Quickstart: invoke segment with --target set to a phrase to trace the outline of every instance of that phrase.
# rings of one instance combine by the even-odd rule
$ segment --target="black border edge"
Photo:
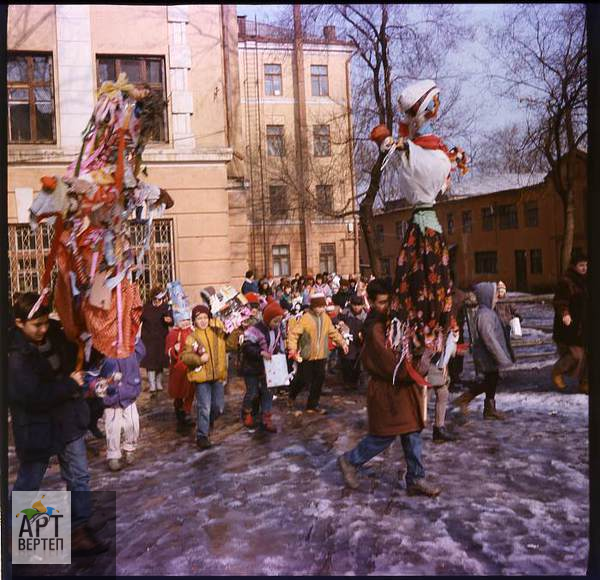
[[[589,397],[589,491],[590,495],[589,524],[589,537],[590,541],[587,571],[587,576],[600,576],[600,495],[595,492],[595,485],[600,479],[598,459],[600,452],[600,394],[598,390],[600,369],[600,344],[594,340],[595,334],[593,330],[600,326],[600,303],[596,297],[599,293],[599,273],[597,249],[600,241],[600,233],[596,222],[600,212],[600,165],[596,161],[600,152],[600,110],[598,102],[600,98],[600,69],[598,65],[600,61],[600,5],[587,2],[587,16],[586,20],[588,57],[588,175],[587,208],[588,252],[590,260],[588,272],[589,291],[590,295],[589,308],[590,321],[588,338],[589,374],[589,381],[591,385]]]
[[[8,549],[9,544],[7,518],[10,517],[8,498],[8,403],[6,397],[8,314],[8,218],[7,212],[8,200],[8,167],[8,148],[6,136],[8,135],[6,72],[7,31],[8,21],[8,5],[3,3],[0,7],[0,109],[2,113],[0,117],[0,133],[4,138],[0,140],[3,144],[0,148],[0,182],[2,186],[2,198],[0,202],[0,355],[0,471],[1,478],[0,495],[0,504],[2,512],[1,525],[2,537],[1,548],[1,568],[2,578],[11,578],[11,565]]]

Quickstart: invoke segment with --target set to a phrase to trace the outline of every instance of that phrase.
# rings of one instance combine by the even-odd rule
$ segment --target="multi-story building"
[[[542,174],[522,175],[509,174],[500,176],[482,176],[454,186],[450,195],[436,205],[436,213],[443,228],[450,252],[450,261],[458,286],[465,288],[476,282],[503,280],[511,291],[552,291],[561,272],[561,257],[564,226],[562,203],[554,188],[551,176]],[[391,202],[375,216],[375,231],[383,253],[383,269],[393,276],[400,246],[413,210],[400,202]],[[579,151],[575,184],[575,229],[573,246],[582,250],[587,248],[586,227],[587,155]],[[367,251],[363,241],[361,245],[361,267],[364,273],[369,271]]]
[[[300,32],[262,24],[238,16],[240,85],[247,171],[250,187],[247,202],[250,227],[249,246],[249,262],[259,275],[285,276],[299,272],[335,271],[345,274],[358,271],[358,237],[356,217],[352,214],[355,200],[350,103],[350,60],[354,50],[349,42],[336,38],[335,27],[325,27],[321,38],[308,37]]]
[[[239,102],[237,27],[235,6],[203,5],[168,6],[72,5],[10,5],[8,15],[8,207],[11,292],[38,289],[51,236],[48,228],[41,228],[34,236],[28,225],[27,210],[44,174],[61,175],[80,150],[82,135],[94,106],[97,88],[105,80],[113,80],[124,71],[133,83],[147,82],[169,102],[162,126],[143,155],[148,172],[147,180],[168,190],[176,204],[155,226],[154,240],[146,259],[146,287],[178,278],[195,301],[200,287],[229,283],[239,285],[247,268],[248,251],[243,159]]]

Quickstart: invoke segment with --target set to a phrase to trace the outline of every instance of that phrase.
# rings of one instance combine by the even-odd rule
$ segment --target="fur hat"
[[[578,263],[583,262],[587,262],[588,258],[586,254],[582,251],[578,249],[577,249],[572,252],[570,261],[571,265],[575,265]]]
[[[203,304],[198,304],[200,305],[195,306],[192,311],[192,321],[195,321],[198,315],[202,313],[207,314],[210,319],[211,313],[209,307]]]
[[[315,292],[317,293],[313,293],[310,297],[310,306],[313,307],[326,307],[327,304],[326,299],[324,294],[320,292]]]
[[[266,306],[262,312],[263,322],[268,326],[273,319],[279,316],[284,316],[285,312],[277,301],[272,301]]]
[[[431,101],[440,91],[433,80],[425,79],[411,84],[403,89],[398,101],[400,109],[402,113],[406,113],[414,106],[421,101],[415,115],[417,117],[423,113]]]

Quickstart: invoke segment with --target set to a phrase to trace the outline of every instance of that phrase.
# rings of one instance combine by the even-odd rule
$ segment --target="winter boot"
[[[272,433],[276,433],[277,429],[274,425],[272,421],[272,413],[270,412],[265,412],[267,413],[263,413],[262,422],[263,429],[268,432]]]
[[[446,430],[444,426],[440,427],[435,427],[434,425],[433,430],[433,442],[439,444],[447,442],[455,441],[458,439],[452,435]]]
[[[469,412],[468,405],[477,395],[473,393],[473,392],[469,390],[464,393],[458,397],[454,401],[454,405],[458,406],[460,410],[463,415],[467,415]]]
[[[110,471],[115,472],[121,470],[123,466],[122,465],[121,461],[117,458],[118,459],[109,459],[108,462],[108,467]]]
[[[246,428],[249,432],[254,432],[255,430],[255,424],[253,416],[251,411],[249,410],[244,409],[243,412],[243,423]]]
[[[342,455],[338,457],[338,465],[342,473],[345,483],[351,488],[356,490],[359,486],[359,481],[358,481],[356,468]]]
[[[431,497],[435,497],[441,493],[441,488],[425,481],[425,478],[417,480],[407,487],[407,494],[410,496],[419,495],[423,495]]]
[[[554,385],[557,389],[561,391],[565,390],[567,386],[561,373],[558,373],[553,371],[552,374],[552,381]]]
[[[483,415],[484,419],[497,420],[503,420],[506,418],[504,414],[496,410],[495,399],[488,399],[486,398],[484,402],[484,408]]]
[[[212,443],[210,441],[208,437],[198,437],[196,440],[196,444],[198,448],[202,450],[211,448],[212,447]]]
[[[87,525],[83,525],[72,531],[71,542],[71,552],[73,556],[86,556],[95,555],[108,551],[109,545],[103,542],[99,541],[91,530]]]

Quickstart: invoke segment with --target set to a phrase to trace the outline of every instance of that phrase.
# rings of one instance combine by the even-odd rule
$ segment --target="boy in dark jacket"
[[[246,392],[242,405],[243,422],[247,429],[254,430],[259,413],[253,408],[256,398],[260,401],[261,424],[265,431],[274,433],[278,431],[272,421],[272,407],[273,395],[266,383],[264,360],[270,360],[273,354],[285,354],[285,344],[282,323],[285,312],[277,302],[272,302],[264,308],[261,320],[246,330],[242,347],[242,361],[241,372],[246,385]]]
[[[495,397],[500,369],[510,367],[514,363],[501,320],[494,309],[497,296],[496,283],[485,282],[475,285],[474,290],[478,304],[472,338],[473,357],[476,369],[484,374],[484,381],[457,398],[455,402],[461,409],[464,415],[468,412],[468,404],[479,395],[485,392],[484,412],[483,413],[484,419],[494,419],[501,420],[505,418],[503,413],[497,412],[495,404]]]
[[[51,457],[58,454],[62,478],[67,482],[67,490],[72,492],[72,549],[75,554],[94,554],[104,551],[108,548],[97,540],[87,525],[91,512],[91,502],[86,448],[84,438],[89,422],[89,409],[83,397],[83,372],[74,371],[78,347],[68,341],[57,322],[49,319],[49,307],[38,305],[39,294],[25,293],[19,296],[14,305],[15,328],[10,331],[8,354],[8,399],[11,412],[15,446],[20,465],[13,491],[37,491],[40,487]]]
[[[339,318],[347,325],[352,336],[352,340],[349,345],[348,354],[341,354],[341,364],[344,383],[347,388],[356,389],[361,371],[361,367],[359,358],[361,350],[361,335],[365,319],[367,315],[364,309],[364,297],[353,295],[350,300],[350,307],[344,310]]]

